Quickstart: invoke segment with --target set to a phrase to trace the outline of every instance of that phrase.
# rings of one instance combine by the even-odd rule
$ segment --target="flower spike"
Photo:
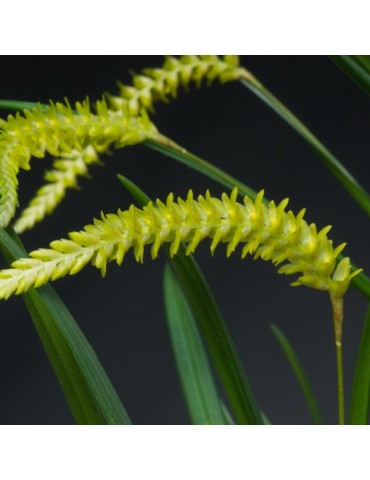
[[[142,209],[132,206],[128,210],[102,216],[100,220],[95,220],[93,225],[86,226],[82,231],[69,233],[69,238],[52,242],[49,249],[40,249],[31,253],[29,258],[19,259],[12,264],[12,268],[0,271],[0,298],[7,298],[13,294],[20,294],[32,287],[37,287],[68,274],[77,274],[88,262],[100,269],[104,277],[108,262],[115,261],[120,265],[128,251],[132,248],[136,261],[143,262],[145,245],[152,245],[151,254],[153,259],[157,257],[159,249],[163,243],[169,243],[171,255],[176,255],[181,242],[188,243],[186,254],[193,253],[203,239],[210,237],[212,254],[218,243],[226,243],[228,256],[242,243],[242,257],[252,252],[255,258],[270,260],[275,264],[286,263],[279,269],[279,273],[290,274],[302,274],[293,285],[304,285],[321,290],[326,290],[334,297],[342,297],[347,289],[351,279],[359,270],[352,273],[348,256],[336,265],[340,248],[333,249],[332,241],[327,238],[327,227],[318,233],[314,224],[308,225],[301,212],[296,216],[290,211],[285,210],[288,200],[284,200],[278,205],[271,201],[268,206],[262,203],[263,192],[259,193],[254,201],[246,195],[242,204],[237,201],[237,188],[229,195],[223,194],[221,199],[213,197],[207,192],[206,196],[200,196],[195,200],[190,190],[186,200],[179,199],[175,202],[171,193],[164,204],[157,199],[156,204],[150,203]]]
[[[143,107],[149,111],[153,110],[153,104],[157,101],[168,102],[170,98],[176,97],[180,87],[187,89],[189,85],[193,82],[199,87],[203,80],[209,84],[217,80],[223,83],[237,80],[251,76],[245,69],[239,66],[239,61],[238,56],[232,55],[221,57],[213,55],[185,55],[178,58],[170,56],[166,58],[162,68],[145,69],[142,74],[133,76],[133,86],[127,86],[119,84],[120,91],[118,96],[107,94],[107,98],[110,108],[114,110],[118,110],[127,106],[131,114],[138,115]]]
[[[81,151],[73,149],[70,153],[65,154],[53,162],[53,169],[46,172],[43,178],[48,182],[38,189],[35,196],[26,208],[22,210],[20,215],[14,224],[14,229],[18,234],[34,227],[36,223],[41,221],[45,216],[52,213],[64,197],[65,193],[68,188],[78,188],[78,177],[88,177],[88,167],[93,164],[102,164],[95,149],[90,145]]]
[[[23,114],[9,115],[7,120],[0,119],[0,227],[6,227],[14,213],[17,202],[16,190],[17,186],[17,173],[20,168],[29,169],[31,157],[43,158],[48,153],[54,156],[68,155],[74,150],[82,151],[84,147],[90,146],[99,152],[107,150],[110,145],[120,148],[129,145],[140,143],[147,139],[156,137],[157,131],[146,115],[138,116],[125,115],[123,111],[117,112],[109,111],[105,101],[98,102],[96,106],[96,114],[91,112],[88,100],[81,103],[76,103],[74,112],[69,104],[51,104],[44,109],[40,106],[33,110],[25,110]]]

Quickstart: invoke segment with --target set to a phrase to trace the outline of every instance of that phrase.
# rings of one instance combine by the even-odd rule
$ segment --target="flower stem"
[[[342,349],[342,335],[343,313],[343,298],[336,297],[331,295],[330,297],[332,302],[335,339],[336,350],[337,370],[338,396],[338,403],[339,425],[344,425],[345,418],[344,401],[344,391],[343,372]]]

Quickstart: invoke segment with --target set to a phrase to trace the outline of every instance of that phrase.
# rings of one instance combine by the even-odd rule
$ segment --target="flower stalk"
[[[337,373],[338,397],[338,415],[339,425],[344,425],[345,421],[344,387],[343,370],[342,340],[343,312],[343,298],[330,295],[332,306],[333,318],[335,341],[336,351]]]

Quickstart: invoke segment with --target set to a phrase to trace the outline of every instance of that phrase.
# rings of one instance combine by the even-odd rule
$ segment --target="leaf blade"
[[[316,399],[305,372],[291,344],[280,329],[275,324],[271,324],[270,327],[295,375],[304,396],[312,418],[315,424],[319,425],[323,424],[322,416],[317,403]]]
[[[167,263],[164,272],[164,297],[167,322],[178,371],[189,413],[192,423],[198,425],[221,425],[225,423],[221,406],[202,341],[189,306],[173,272]]]
[[[82,424],[131,424],[125,408],[124,408],[93,350],[68,310],[49,284],[36,290],[32,289],[23,295],[25,302],[41,340],[76,422]],[[9,262],[26,255],[18,237],[12,231],[10,236],[5,230],[0,229],[0,248]]]
[[[260,412],[257,408],[252,391],[225,323],[207,283],[194,258],[186,256],[184,248],[172,260],[173,267],[192,308],[194,315],[198,320],[199,325],[215,367],[225,391],[238,424],[264,424]]]
[[[361,336],[360,345],[358,351],[352,389],[350,405],[349,420],[349,424],[356,425],[367,425],[370,411],[370,303],[369,303]]]
[[[304,139],[313,150],[326,167],[369,216],[370,214],[370,196],[346,168],[302,122],[281,102],[256,79],[248,79],[241,79],[240,82],[256,95],[274,111]]]
[[[361,88],[368,94],[370,94],[370,56],[366,55],[333,55],[328,57],[342,70]]]
[[[0,99],[0,109],[11,110],[15,111],[27,109],[31,110],[35,108],[39,105],[38,103],[25,101],[18,100],[14,100]]]
[[[263,424],[261,413],[257,407],[248,381],[220,310],[202,273],[194,258],[185,254],[185,250],[181,244],[178,253],[173,259],[169,256],[172,267],[190,306],[206,345],[211,359],[223,386],[236,420],[240,424]],[[118,175],[119,180],[142,207],[151,199],[132,182],[122,175]]]
[[[257,195],[257,192],[245,184],[221,169],[201,158],[195,155],[166,137],[162,136],[159,141],[149,140],[144,141],[144,145],[154,150],[164,154],[195,170],[231,190],[235,187],[237,187],[240,194],[249,196],[254,199]]]

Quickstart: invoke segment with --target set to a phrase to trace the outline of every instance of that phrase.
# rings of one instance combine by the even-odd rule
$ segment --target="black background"
[[[330,235],[336,243],[349,242],[345,252],[360,266],[368,269],[368,218],[328,172],[300,137],[247,89],[238,83],[183,92],[169,105],[157,104],[153,119],[161,132],[197,154],[226,170],[256,190],[264,188],[268,197],[277,201],[288,196],[294,211],[307,207],[306,218],[321,227],[330,224],[334,227]],[[335,355],[329,301],[326,294],[306,288],[289,288],[291,279],[277,274],[272,265],[263,261],[240,260],[237,254],[227,260],[221,247],[211,259],[207,244],[198,248],[196,256],[210,283],[227,321],[259,404],[274,424],[309,424],[310,417],[292,373],[269,328],[272,321],[282,328],[297,350],[315,389],[327,423],[336,423],[336,386]],[[188,421],[168,339],[162,302],[162,277],[164,256],[152,263],[148,255],[143,265],[138,264],[128,255],[122,267],[111,264],[105,279],[91,266],[78,275],[59,280],[54,286],[68,306],[95,350],[119,394],[133,422],[139,424],[182,424]],[[244,56],[240,61],[299,117],[348,168],[364,187],[369,189],[369,98],[325,57]],[[81,179],[81,191],[71,191],[54,215],[22,236],[28,250],[46,246],[49,242],[89,223],[102,212],[111,212],[128,207],[133,202],[115,177],[117,173],[125,174],[151,196],[164,199],[170,191],[183,196],[191,187],[197,195],[209,188],[215,196],[224,190],[212,181],[141,145],[124,149],[104,158],[106,166],[92,168],[92,180]],[[0,422],[4,424],[71,424],[73,419],[21,299],[13,298],[0,304],[2,326],[0,354],[2,393],[0,400]],[[145,67],[161,65],[162,57],[139,57],[90,56],[86,57],[3,57],[0,84],[2,98],[36,101],[97,99],[106,91],[117,92],[116,81],[130,83],[130,69],[136,72]],[[344,349],[346,392],[348,398],[355,361],[355,354],[367,303],[356,290],[350,288],[345,301]],[[50,166],[50,159],[33,159],[31,172],[22,172],[20,178],[20,203],[23,207],[41,183],[43,171]]]

